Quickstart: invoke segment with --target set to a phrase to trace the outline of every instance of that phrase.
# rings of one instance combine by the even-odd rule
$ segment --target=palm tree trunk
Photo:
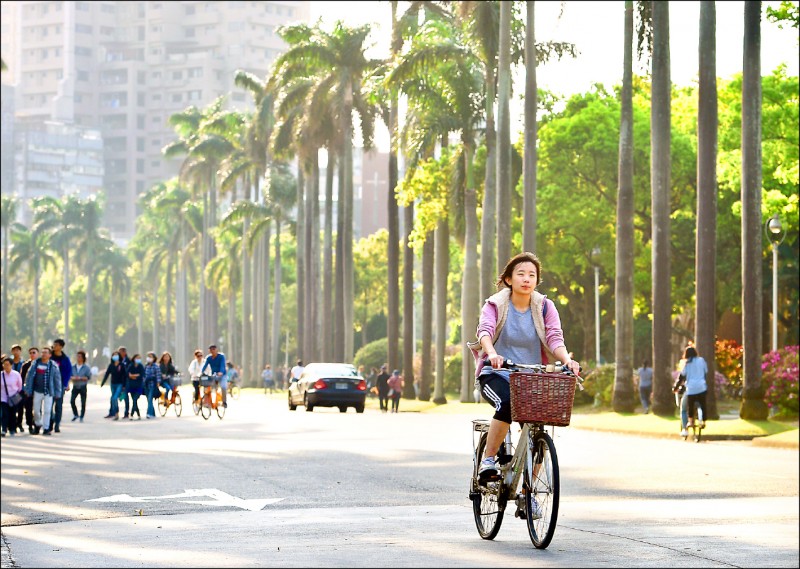
[[[155,277],[153,285],[152,312],[152,339],[151,348],[154,352],[159,344],[159,328],[160,324],[159,311],[159,281],[157,277]]]
[[[205,277],[205,268],[209,259],[208,252],[208,239],[209,233],[208,210],[208,196],[206,192],[202,192],[203,211],[203,215],[200,258],[198,268],[199,296],[199,306],[198,327],[199,333],[198,346],[201,346],[204,351],[209,344],[209,338],[207,337],[208,301],[206,292]]]
[[[465,246],[461,304],[461,311],[463,323],[461,333],[462,375],[460,402],[471,402],[474,380],[474,364],[470,350],[466,347],[466,342],[469,335],[473,335],[477,327],[479,304],[477,252],[477,201],[472,164],[473,150],[469,141],[464,143],[464,154],[466,178],[466,185],[464,197],[465,232],[464,242]],[[498,209],[498,219],[503,216],[503,210]],[[505,218],[510,219],[510,212]]]
[[[261,331],[261,341],[259,348],[257,365],[253,369],[252,379],[256,381],[259,376],[258,372],[269,359],[268,349],[271,344],[271,340],[270,329],[268,325],[270,321],[270,282],[271,278],[270,249],[272,226],[272,222],[270,219],[266,225],[264,235],[262,239],[261,246],[263,260],[262,273],[263,291],[261,305],[261,310],[259,314],[259,324]]]
[[[396,369],[400,362],[399,353],[400,310],[399,305],[400,294],[399,285],[399,269],[400,265],[399,246],[400,239],[399,232],[399,209],[395,193],[398,180],[398,159],[396,145],[398,122],[398,99],[397,95],[392,95],[390,100],[389,115],[389,145],[387,210],[388,232],[387,255],[387,362],[391,369]],[[392,42],[391,49],[393,58],[398,55],[402,46],[402,38],[396,16],[398,3],[394,0],[391,4],[392,16]]]
[[[109,312],[107,345],[110,351],[114,351],[113,345],[114,337],[113,302],[114,290],[114,286],[113,277],[110,276],[109,293]]]
[[[413,384],[414,380],[413,361],[416,350],[414,339],[414,252],[410,244],[410,236],[413,229],[414,219],[414,208],[413,202],[404,208],[404,227],[405,233],[403,241],[403,356],[403,368],[402,373],[405,379],[403,397],[414,399],[415,395]]]
[[[275,260],[274,281],[273,311],[272,314],[272,339],[271,362],[273,372],[276,373],[280,364],[280,344],[281,297],[280,293],[282,277],[281,250],[280,238],[281,234],[281,220],[280,216],[276,216]]]
[[[333,257],[332,253],[333,189],[334,170],[336,166],[336,155],[333,149],[328,148],[328,161],[326,169],[326,187],[324,241],[323,252],[323,273],[322,308],[321,312],[322,320],[322,331],[326,339],[322,343],[323,361],[330,361],[333,357],[333,347],[330,339],[334,333],[330,307],[333,303]]]
[[[510,117],[509,106],[511,86],[510,66],[511,2],[501,2],[500,5],[498,75],[498,121],[497,144],[497,252],[498,266],[502,266],[511,255],[511,240],[510,221],[512,216],[511,205],[511,182],[510,161],[511,157],[510,124]],[[466,396],[462,392],[462,400]]]
[[[252,329],[251,318],[252,314],[251,305],[252,286],[251,279],[251,259],[248,251],[247,238],[250,226],[250,220],[248,216],[243,221],[242,236],[242,329],[241,335],[242,339],[240,359],[241,364],[249,368],[249,363],[251,362],[252,346]],[[251,199],[249,182],[245,184],[245,200],[250,201]],[[246,375],[257,372],[255,370],[242,371]]]
[[[615,381],[612,404],[615,412],[633,412],[635,405],[633,378],[633,279],[634,263],[633,248],[634,228],[633,224],[634,206],[633,177],[633,134],[632,79],[633,13],[633,0],[626,0],[625,5],[623,84],[621,96],[621,111],[618,168],[618,190],[616,227],[617,233],[616,251],[615,306],[616,325],[615,330]]]
[[[339,161],[337,215],[337,227],[335,261],[335,306],[334,329],[334,355],[335,361],[344,361],[345,344],[344,339],[344,304],[345,300],[344,289],[344,267],[343,250],[345,217],[343,203],[343,198],[345,191],[345,154],[344,149]]]
[[[206,288],[206,292],[208,296],[209,316],[207,322],[210,341],[216,343],[219,337],[219,301],[215,292],[210,288]],[[217,226],[217,195],[216,180],[212,176],[209,186],[210,190],[209,209],[209,229],[212,230]],[[207,238],[209,239],[208,256],[204,268],[216,256],[216,245],[210,230]]]
[[[226,347],[227,353],[231,354],[231,359],[233,359],[236,349],[234,338],[235,320],[236,292],[232,285],[233,277],[231,274],[229,278],[228,296],[227,300],[228,304],[227,311],[227,320]]]
[[[39,300],[40,278],[40,269],[37,267],[34,274],[34,293],[33,316],[33,321],[32,338],[31,343],[33,344],[39,341]],[[87,334],[90,329],[89,320],[87,320]],[[87,308],[88,310],[88,303]]]
[[[312,292],[312,307],[310,323],[312,333],[313,345],[312,355],[316,360],[321,358],[321,347],[325,340],[325,336],[322,332],[320,312],[323,310],[322,299],[320,265],[320,187],[319,183],[320,171],[318,153],[314,155],[314,178],[311,217],[311,257],[313,261],[310,270],[310,277]]]
[[[536,239],[537,219],[536,215],[537,171],[537,110],[538,100],[536,71],[538,62],[536,57],[535,38],[535,11],[534,0],[527,1],[525,53],[525,67],[526,75],[524,109],[524,150],[523,181],[524,185],[523,198],[523,250],[536,252]]]
[[[671,391],[672,380],[671,371],[673,364],[670,347],[671,325],[670,225],[670,153],[671,97],[669,35],[669,8],[667,2],[654,2],[652,8],[653,32],[651,126],[651,134],[652,238],[652,289],[653,323],[652,343],[653,351],[653,413],[664,416],[673,416],[675,407]]]
[[[740,418],[748,420],[762,420],[768,417],[768,408],[763,400],[764,390],[761,383],[761,365],[763,346],[762,333],[762,266],[761,195],[762,190],[761,117],[762,94],[761,87],[761,44],[760,23],[761,1],[746,1],[744,16],[744,38],[743,45],[744,61],[742,91],[742,180],[741,191],[742,213],[742,315],[743,337],[743,398],[740,408]]]
[[[69,329],[70,325],[69,316],[69,292],[70,276],[69,257],[70,249],[68,240],[65,240],[64,244],[63,259],[63,285],[62,290],[63,302],[64,324],[63,338],[68,346],[69,340]]]
[[[697,174],[698,178],[696,245],[696,297],[695,342],[698,352],[704,355],[708,368],[708,389],[706,397],[706,414],[709,419],[719,419],[713,378],[715,374],[715,359],[716,299],[715,295],[716,267],[716,227],[717,205],[716,159],[718,120],[718,110],[716,80],[716,25],[715,2],[706,0],[700,2],[699,57],[698,138]]]
[[[137,337],[137,352],[141,354],[144,349],[144,287],[143,276],[140,278],[138,300],[138,314]],[[87,336],[88,334],[88,319],[87,321]],[[143,273],[143,266],[139,268]],[[203,338],[199,338],[200,341]]]
[[[297,333],[297,353],[299,359],[306,359],[303,351],[305,344],[305,324],[306,320],[305,293],[305,242],[305,186],[304,165],[301,159],[298,170],[296,206],[296,244],[297,248],[296,271],[297,301],[297,315],[296,319]],[[340,193],[339,204],[341,208],[341,195]]]
[[[314,234],[316,230],[314,220],[314,201],[318,203],[319,181],[319,171],[318,154],[315,149],[311,154],[310,165],[310,172],[311,178],[308,185],[308,195],[305,206],[306,211],[305,222],[305,266],[306,284],[304,292],[308,327],[304,339],[304,346],[303,353],[310,359],[317,359],[316,349],[317,351],[316,338],[317,334],[316,295],[319,287],[315,277],[319,274],[317,268],[319,263],[317,258],[318,248],[316,244],[319,235]]]
[[[171,340],[170,336],[171,316],[171,307],[173,295],[172,288],[172,268],[173,264],[172,259],[168,257],[167,262],[165,279],[166,279],[165,319],[164,328],[164,334],[165,336],[163,345],[165,350],[170,350]],[[152,348],[155,350],[161,351],[157,345]]]
[[[484,183],[484,191],[482,207],[480,269],[480,298],[488,298],[492,293],[498,272],[496,250],[497,197],[496,180],[496,168],[492,167],[496,162],[496,137],[494,111],[495,93],[495,77],[492,63],[486,63],[485,72],[487,95],[485,112],[486,116],[486,129],[485,133],[486,149],[486,163]]]
[[[0,326],[2,326],[0,333],[0,346],[7,346],[8,332],[7,320],[8,318],[8,298],[9,274],[9,250],[10,226],[13,221],[12,219],[7,219],[2,221],[5,225],[3,228],[3,249],[2,272],[2,317],[0,317]],[[34,337],[33,341],[36,341]]]
[[[435,246],[434,232],[429,232],[426,236],[422,254],[422,313],[421,317],[422,331],[421,362],[421,375],[419,385],[419,399],[423,401],[430,401],[431,391],[432,347],[433,303],[434,263]]]
[[[184,266],[184,256],[183,249],[185,245],[182,233],[181,236],[181,248],[177,261],[176,292],[175,345],[175,357],[181,366],[185,366],[188,361],[188,340],[187,287],[186,270]]]
[[[353,86],[348,80],[344,90],[343,129],[345,176],[344,213],[343,264],[342,266],[344,300],[343,304],[344,316],[343,322],[344,330],[344,357],[342,361],[351,362],[353,358],[354,338],[353,316],[354,300],[353,234],[353,201],[354,197],[353,176],[353,143],[352,138],[353,132],[352,117]]]
[[[436,355],[434,397],[434,404],[443,404],[447,402],[444,390],[445,358],[447,319],[447,283],[449,271],[449,226],[446,216],[439,223],[435,231],[435,297]]]

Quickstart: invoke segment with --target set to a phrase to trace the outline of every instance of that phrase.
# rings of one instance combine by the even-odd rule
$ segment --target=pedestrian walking
[[[72,367],[71,360],[63,350],[65,346],[65,341],[59,338],[53,341],[51,358],[59,367],[62,383],[62,389],[60,397],[54,397],[54,409],[53,414],[54,432],[59,434],[63,408],[63,399],[66,392],[70,390],[70,382],[72,374]]]
[[[39,358],[31,364],[24,385],[24,390],[28,395],[33,397],[33,408],[35,428],[33,434],[51,435],[52,429],[51,421],[53,408],[53,399],[62,396],[63,388],[59,366],[51,360],[51,351],[50,347],[43,347]]]
[[[135,413],[140,421],[141,415],[138,405],[138,398],[142,395],[144,386],[144,377],[145,371],[140,354],[134,354],[132,363],[127,367],[127,390],[131,398],[131,409],[129,419],[132,421]]]
[[[404,384],[404,379],[400,374],[400,370],[395,369],[387,381],[387,384],[389,388],[388,397],[391,402],[392,408],[391,412],[395,413],[399,412],[399,404]]]
[[[649,366],[649,362],[646,358],[643,362],[641,367],[636,371],[639,379],[639,392],[640,398],[643,408],[645,414],[649,413],[650,409],[650,401],[652,390],[652,385],[653,369]]]
[[[264,392],[266,395],[268,388],[271,394],[275,384],[274,385],[273,373],[270,364],[266,364],[262,372],[262,376],[264,387]]]
[[[127,367],[123,362],[119,350],[112,353],[111,359],[101,383],[102,388],[110,375],[111,378],[110,386],[111,388],[111,394],[109,411],[105,418],[115,420],[119,420],[119,402],[125,400],[125,413],[124,418],[127,418],[129,413],[129,403],[126,392],[127,385]]]
[[[73,413],[73,422],[77,420],[83,421],[85,414],[88,384],[92,376],[91,369],[86,362],[86,353],[82,350],[78,350],[76,357],[76,364],[73,370],[72,381],[72,393],[70,402]],[[81,400],[81,410],[79,415],[76,403],[78,396]]]
[[[380,409],[384,413],[388,411],[388,393],[389,391],[388,380],[390,376],[388,372],[388,364],[384,363],[380,369],[380,373],[377,377],[377,385]]]
[[[161,383],[162,378],[161,373],[161,369],[155,353],[151,351],[147,353],[146,364],[144,370],[144,386],[147,402],[147,406],[146,419],[156,418],[155,411],[154,400],[160,397],[159,383]]]
[[[4,354],[2,356],[2,371],[0,371],[0,375],[3,379],[0,383],[0,414],[2,417],[2,436],[6,436],[7,432],[12,436],[16,434],[17,422],[16,420],[17,416],[16,409],[22,405],[22,397],[21,393],[23,386],[22,378],[18,371],[14,370],[12,366],[12,359]]]
[[[34,434],[35,430],[35,424],[33,410],[33,397],[27,394],[23,387],[23,402],[22,406],[24,407],[25,422],[28,428],[29,434]],[[24,362],[20,372],[24,384],[31,366],[39,357],[40,353],[37,347],[30,347],[28,351],[29,355],[29,359]],[[22,412],[18,412],[17,423],[19,432],[22,432]]]

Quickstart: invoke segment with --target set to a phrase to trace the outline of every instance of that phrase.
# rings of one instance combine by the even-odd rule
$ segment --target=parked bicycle
[[[172,406],[177,417],[180,417],[182,413],[182,401],[178,388],[182,383],[182,378],[180,372],[167,378],[171,387],[171,395],[168,399],[166,396],[166,390],[162,391],[158,401],[158,406],[159,412],[162,417],[166,415],[168,409]]]
[[[216,410],[217,415],[221,420],[225,415],[226,409],[222,401],[222,391],[218,381],[214,377],[206,375],[200,375],[200,385],[202,392],[200,398],[193,401],[193,409],[196,415],[201,414],[206,421],[211,416],[212,410]]]
[[[479,469],[488,438],[489,422],[484,420],[473,420],[473,472],[470,484],[469,496],[473,504],[474,519],[480,536],[485,539],[494,539],[499,532],[508,501],[516,504],[515,517],[526,519],[529,536],[536,548],[543,549],[549,545],[555,532],[559,508],[560,488],[560,475],[555,445],[544,426],[567,426],[570,421],[576,383],[582,389],[583,380],[557,361],[555,365],[517,364],[505,359],[503,367],[512,371],[510,375],[512,420],[521,424],[519,440],[514,446],[510,430],[498,454],[498,471],[495,476],[483,479],[479,478]]]

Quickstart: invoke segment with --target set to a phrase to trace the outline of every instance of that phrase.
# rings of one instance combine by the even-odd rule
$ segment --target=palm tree
[[[39,298],[41,273],[49,267],[55,265],[55,259],[51,248],[50,235],[35,224],[31,230],[16,227],[12,229],[11,238],[13,245],[8,273],[15,273],[25,267],[27,268],[28,279],[33,282],[33,306],[31,340],[32,344],[39,341]]]
[[[0,318],[0,323],[2,326],[0,345],[4,346],[8,345],[7,331],[8,305],[9,275],[9,251],[11,231],[13,227],[22,228],[22,225],[16,223],[17,212],[19,204],[18,197],[11,195],[4,195],[1,197],[2,203],[2,211],[0,215],[0,220],[2,223],[2,240],[3,248],[2,271],[2,313],[4,317]]]
[[[67,195],[59,199],[52,197],[37,198],[34,202],[34,222],[40,224],[42,230],[51,234],[52,242],[60,245],[59,252],[63,266],[62,275],[62,295],[64,324],[63,337],[65,341],[69,342],[69,311],[70,262],[70,256],[73,243],[82,233],[80,226],[80,214],[83,206],[77,195]]]
[[[112,246],[102,251],[100,263],[101,267],[98,273],[98,280],[105,284],[105,289],[108,296],[108,328],[107,345],[108,349],[114,351],[115,337],[114,300],[123,298],[128,294],[131,282],[127,272],[130,264],[128,259],[120,248],[116,246]]]
[[[715,2],[705,0],[700,3],[699,44],[699,88],[697,129],[698,145],[697,169],[698,183],[696,234],[696,293],[695,342],[699,353],[705,354],[710,378],[715,377],[715,345],[716,299],[715,291],[716,275],[716,224],[717,208],[716,157],[718,121],[716,77],[716,23]],[[709,419],[719,419],[714,386],[710,384],[706,397],[706,414]]]
[[[340,179],[344,189],[340,196],[343,231],[341,237],[343,248],[341,266],[336,269],[343,277],[340,301],[343,309],[344,351],[342,361],[351,361],[353,354],[353,272],[352,255],[353,159],[352,155],[353,111],[357,111],[361,119],[362,138],[368,148],[372,138],[373,117],[362,88],[365,76],[378,64],[364,57],[365,42],[370,30],[369,26],[350,28],[338,21],[331,33],[324,31],[318,25],[312,28],[303,25],[284,27],[281,34],[291,47],[275,61],[275,74],[287,83],[298,77],[319,79],[318,89],[320,98],[327,92],[336,102],[339,121],[339,140],[343,141],[339,155],[343,175]]]
[[[669,8],[667,2],[654,2],[652,6],[653,43],[652,60],[651,137],[652,233],[652,289],[653,323],[652,337],[654,378],[653,413],[664,416],[673,415],[674,411],[671,389],[671,306],[670,245],[670,156],[671,94],[669,44]]]
[[[768,409],[763,399],[763,388],[761,382],[762,326],[762,262],[761,201],[762,183],[761,134],[761,36],[760,31],[761,1],[746,1],[744,16],[742,108],[742,180],[741,191],[742,213],[742,297],[743,355],[743,398],[740,408],[740,417],[749,420],[762,420],[768,417]]]
[[[616,412],[632,412],[635,404],[633,381],[633,267],[634,260],[633,249],[634,229],[633,224],[634,202],[633,179],[633,121],[632,88],[633,20],[633,0],[626,0],[625,6],[623,80],[622,85],[618,169],[619,168],[616,229],[617,235],[616,249],[615,310],[616,325],[615,332],[615,380],[612,405]]]
[[[511,255],[511,167],[510,113],[509,104],[511,93],[511,34],[512,2],[500,2],[498,66],[498,115],[497,150],[497,260],[500,267]],[[487,167],[493,167],[490,163]]]

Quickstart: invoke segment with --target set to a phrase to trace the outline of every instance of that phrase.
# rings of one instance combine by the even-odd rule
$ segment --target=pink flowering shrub
[[[762,380],[765,390],[765,401],[776,414],[784,416],[797,417],[800,410],[798,395],[798,377],[800,373],[798,365],[798,353],[800,346],[786,346],[782,349],[764,354],[762,361]]]

